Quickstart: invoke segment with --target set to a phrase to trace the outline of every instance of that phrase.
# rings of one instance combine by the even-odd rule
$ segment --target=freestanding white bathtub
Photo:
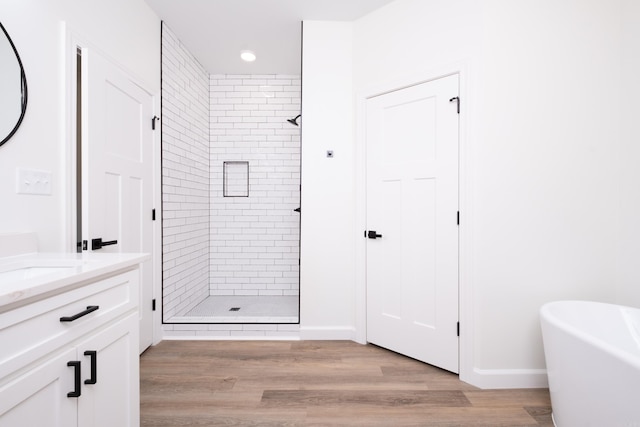
[[[557,427],[640,427],[640,309],[602,303],[583,301],[558,301],[545,304],[541,309],[541,323],[554,422]]]

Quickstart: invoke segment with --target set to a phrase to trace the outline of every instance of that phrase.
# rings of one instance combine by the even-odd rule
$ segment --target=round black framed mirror
[[[21,59],[15,46],[4,26],[0,23],[0,132],[0,147],[9,140],[16,132],[22,122],[26,111],[27,101],[27,86],[26,77]]]

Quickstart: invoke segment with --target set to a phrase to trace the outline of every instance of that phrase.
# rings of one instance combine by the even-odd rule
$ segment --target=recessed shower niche
[[[249,161],[223,161],[223,177],[222,181],[223,185],[223,197],[249,197]]]
[[[286,121],[300,114],[300,76],[279,74],[260,75],[242,74],[213,74],[204,69],[166,24],[162,26],[162,148],[163,238],[163,323],[299,323],[300,149],[300,127]]]

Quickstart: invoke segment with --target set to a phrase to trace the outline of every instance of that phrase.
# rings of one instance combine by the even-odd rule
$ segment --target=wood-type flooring
[[[513,427],[518,426],[553,426],[548,389],[482,390],[460,381],[456,375],[372,345],[362,345],[347,341],[164,341],[145,352],[140,358],[141,380],[141,426],[459,426]]]

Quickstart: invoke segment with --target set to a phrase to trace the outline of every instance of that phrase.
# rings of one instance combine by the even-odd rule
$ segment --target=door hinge
[[[156,299],[152,299],[152,311],[156,311]]]
[[[154,209],[156,208],[152,209],[152,220],[155,221],[156,219],[156,209]]]
[[[461,212],[457,211],[457,225],[461,224],[460,223],[460,213]]]
[[[460,322],[457,322],[457,335],[459,338],[460,334]]]
[[[159,117],[154,115],[152,119],[151,118],[152,124],[152,130],[155,130],[156,128],[156,121],[160,119]]]
[[[450,99],[450,102],[456,101],[457,103],[457,113],[460,114],[460,98],[456,96]]]

